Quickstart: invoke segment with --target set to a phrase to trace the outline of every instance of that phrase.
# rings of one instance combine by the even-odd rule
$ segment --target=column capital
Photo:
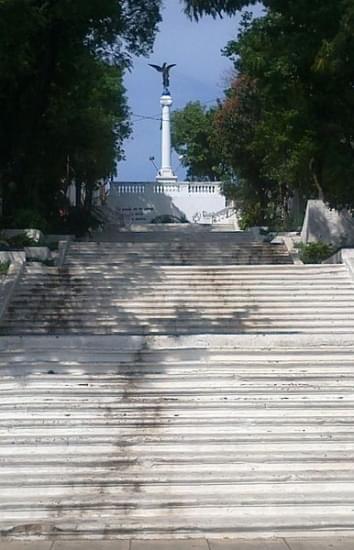
[[[160,98],[160,104],[161,106],[165,106],[169,107],[172,106],[173,102],[173,100],[171,96],[169,95],[162,95]]]

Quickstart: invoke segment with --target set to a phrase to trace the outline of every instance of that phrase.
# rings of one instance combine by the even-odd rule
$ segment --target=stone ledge
[[[30,259],[35,260],[42,261],[46,261],[50,260],[52,256],[50,251],[48,247],[44,246],[40,246],[42,247],[25,247],[24,249],[27,261],[28,260]]]
[[[76,335],[60,336],[42,335],[34,336],[3,336],[0,340],[0,351],[12,351],[24,349],[28,351],[41,349],[41,351],[63,349],[69,353],[82,349],[86,351],[92,351],[104,349],[108,352],[148,352],[172,350],[207,350],[211,352],[221,350],[238,352],[242,350],[250,353],[269,350],[289,352],[301,350],[315,353],[320,349],[325,350],[336,349],[341,346],[345,350],[354,350],[354,343],[352,334],[297,334],[230,334],[221,335],[205,334],[190,336],[154,336],[132,335],[90,335],[84,336]]]
[[[267,538],[204,539],[183,539],[119,540],[84,540],[66,541],[40,540],[36,541],[0,540],[0,550],[352,550],[354,546],[354,537],[346,536],[320,536],[316,537],[309,535],[303,537]]]

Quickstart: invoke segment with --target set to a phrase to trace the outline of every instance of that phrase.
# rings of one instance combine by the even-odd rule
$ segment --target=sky
[[[231,62],[220,53],[228,41],[236,37],[240,19],[240,15],[215,20],[210,17],[204,17],[198,22],[190,21],[183,12],[182,5],[179,0],[166,0],[163,12],[163,19],[155,43],[153,53],[147,58],[136,58],[132,69],[125,78],[129,107],[132,113],[133,133],[124,145],[126,160],[118,164],[118,181],[154,181],[156,174],[156,169],[149,158],[153,156],[159,168],[160,162],[160,120],[142,119],[141,116],[157,119],[161,116],[159,102],[162,89],[161,75],[149,66],[148,62],[160,65],[165,61],[170,64],[177,63],[176,67],[172,69],[170,91],[174,101],[172,109],[181,109],[190,101],[198,100],[209,105],[215,103],[216,99],[223,96],[223,90],[227,87],[226,83],[232,72],[233,67]],[[173,154],[173,168],[180,181],[184,179],[184,170],[181,166],[178,157]]]

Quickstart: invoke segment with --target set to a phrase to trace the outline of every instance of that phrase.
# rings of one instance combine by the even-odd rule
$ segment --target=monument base
[[[161,169],[158,173],[156,177],[156,181],[159,183],[163,183],[164,182],[169,183],[173,183],[177,182],[177,175],[176,177],[172,170],[168,169],[165,170]]]

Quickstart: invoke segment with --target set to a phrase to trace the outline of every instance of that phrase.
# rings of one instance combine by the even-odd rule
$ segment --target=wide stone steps
[[[14,516],[9,512],[3,516],[3,525],[8,527],[10,534],[16,537],[25,536],[32,532],[42,537],[61,537],[63,530],[68,538],[102,538],[102,517],[109,517],[105,531],[111,537],[128,538],[144,531],[146,537],[154,538],[170,536],[181,537],[197,537],[203,534],[210,534],[215,537],[217,533],[221,533],[226,537],[237,534],[269,532],[269,525],[277,525],[277,534],[286,533],[303,533],[308,529],[322,531],[325,524],[329,532],[338,531],[338,524],[344,530],[350,530],[352,526],[352,505],[329,505],[324,508],[316,504],[311,505],[277,506],[254,506],[250,509],[246,506],[234,507],[220,504],[216,506],[209,506],[203,511],[199,506],[179,507],[171,514],[170,508],[162,509],[158,508],[128,510],[122,520],[114,507],[108,505],[101,511],[94,508],[82,507],[73,518],[73,511],[63,509],[60,514],[65,527],[58,532],[56,512],[49,510],[44,520],[42,511],[32,510],[30,515],[26,512],[21,513],[21,520],[24,527],[11,530]],[[31,517],[31,523],[27,522]]]
[[[218,253],[222,255],[229,253],[248,255],[254,252],[258,252],[271,255],[282,254],[286,254],[287,250],[283,244],[258,243],[233,243],[230,241],[224,240],[224,241],[212,243],[195,242],[187,243],[175,243],[171,242],[167,243],[118,243],[109,247],[99,246],[87,247],[84,245],[76,246],[74,242],[70,247],[70,256],[77,258],[82,256],[89,259],[98,256],[113,256],[119,253],[123,256],[134,256],[139,255],[143,258],[150,256],[160,257],[167,253],[170,257],[174,254],[182,254],[191,255],[195,253],[199,256]]]
[[[1,322],[0,334],[63,334],[67,331],[73,334],[181,334],[267,332],[349,333],[354,331],[354,282],[345,266],[341,265],[300,266],[296,265],[270,266],[229,266],[225,267],[159,266],[136,269],[129,264],[117,268],[103,264],[90,267],[81,265],[77,267],[51,268],[28,267],[15,296]]]
[[[2,497],[0,503],[0,513],[8,514],[13,507],[26,510],[30,505],[33,511],[54,511],[58,508],[53,500],[58,499],[63,510],[71,511],[73,515],[81,509],[88,507],[97,511],[109,508],[128,512],[130,509],[143,508],[147,509],[159,507],[164,508],[200,506],[200,501],[204,501],[206,506],[217,506],[222,500],[222,506],[251,506],[258,503],[261,494],[263,506],[270,505],[274,506],[303,504],[332,505],[337,503],[343,505],[352,503],[354,491],[354,482],[332,482],[326,487],[320,482],[316,488],[316,483],[290,482],[283,486],[281,491],[278,483],[257,483],[256,488],[252,484],[232,483],[218,484],[210,483],[196,484],[171,484],[165,483],[149,485],[145,484],[143,489],[137,491],[136,483],[114,487],[106,486],[100,495],[101,486],[93,483],[88,486],[72,487],[69,495],[66,487],[53,487],[47,488],[37,487],[35,494],[32,488],[22,487],[17,490],[2,488]]]
[[[80,244],[73,242],[70,247],[70,255],[77,257],[81,256],[110,255],[120,253],[129,255],[140,254],[144,256],[157,254],[159,256],[166,252],[177,252],[190,254],[194,252],[201,255],[205,251],[206,253],[219,251],[221,254],[232,251],[239,252],[245,254],[255,251],[262,251],[270,254],[281,253],[285,253],[287,249],[281,244],[274,244],[262,242],[234,242],[230,239],[222,239],[218,238],[215,242],[197,241],[188,242],[187,238],[183,241],[156,242],[152,243],[145,242],[143,243],[114,243],[109,246],[102,243],[92,243],[92,245],[83,243]]]
[[[70,247],[70,252],[66,262],[68,266],[83,265],[96,265],[97,261],[110,265],[124,265],[128,263],[136,264],[140,266],[145,265],[206,265],[210,264],[219,265],[252,264],[293,264],[292,260],[284,244],[274,244],[258,241],[250,241],[249,238],[234,236],[235,234],[216,233],[209,240],[209,235],[201,234],[199,239],[189,239],[185,235],[181,238],[171,239],[171,235],[167,233],[168,237],[167,242],[163,233],[159,240],[154,233],[131,233],[122,235],[130,235],[131,242],[103,243],[73,243]],[[156,241],[151,240],[151,235],[155,235]]]
[[[151,256],[151,254],[162,255],[162,252],[182,252],[190,253],[195,252],[200,254],[204,251],[210,251],[214,252],[218,251],[222,254],[233,250],[242,253],[249,253],[256,250],[271,254],[277,253],[285,253],[287,249],[285,248],[284,244],[274,244],[258,241],[254,242],[248,241],[235,242],[232,238],[221,237],[208,242],[208,239],[194,240],[190,240],[186,237],[182,240],[163,242],[164,241],[136,243],[138,242],[114,243],[109,244],[103,243],[72,243],[70,247],[71,255],[75,256],[84,255],[106,255],[121,252],[124,254],[133,254],[140,253],[146,256],[148,251]]]
[[[316,341],[307,335],[239,336],[228,337],[119,337],[45,337],[4,337],[0,342],[0,530],[3,535],[23,536],[92,537],[141,538],[169,534],[191,536],[288,532],[308,529],[322,531],[354,529],[354,475],[354,344],[352,335],[318,337]]]
[[[51,334],[64,335],[69,333],[73,335],[127,335],[131,334],[144,335],[150,334],[161,335],[167,335],[172,333],[176,333],[180,335],[197,335],[201,333],[201,325],[196,323],[193,325],[184,323],[180,325],[172,323],[163,326],[150,323],[145,324],[141,323],[138,327],[134,324],[118,327],[116,326],[116,322],[108,323],[101,323],[98,327],[92,323],[70,323],[69,321],[64,323],[43,323],[39,326],[24,323],[20,330],[15,324],[9,323],[5,331],[0,331],[0,334],[15,335],[30,335],[34,334],[39,335]],[[343,324],[341,320],[330,324],[323,322],[319,322],[317,327],[313,327],[313,320],[307,324],[300,323],[295,326],[292,322],[274,323],[270,326],[269,323],[258,323],[257,325],[245,324],[240,325],[224,324],[221,326],[209,325],[204,322],[203,332],[216,335],[228,333],[241,334],[241,333],[258,334],[263,334],[267,332],[270,334],[287,334],[296,333],[319,334],[353,334],[354,328],[354,323]]]
[[[342,318],[334,318],[330,324],[320,317],[314,316],[303,323],[294,323],[294,318],[281,318],[273,319],[271,324],[265,320],[251,323],[244,321],[238,323],[232,322],[228,319],[221,319],[219,324],[212,324],[208,318],[203,320],[203,326],[208,329],[210,333],[219,334],[225,334],[224,329],[229,328],[231,334],[244,333],[245,326],[253,333],[262,333],[268,329],[271,334],[274,327],[274,333],[279,332],[320,334],[322,329],[326,335],[332,330],[338,333],[350,333],[352,329],[352,322],[342,323]],[[87,321],[80,321],[70,317],[66,322],[71,334],[78,333],[98,333],[104,335],[105,331],[109,334],[128,334],[131,326],[131,334],[146,334],[150,328],[153,334],[168,334],[168,330],[178,329],[180,334],[188,334],[189,329],[194,336],[200,334],[197,324],[189,318],[184,320],[188,325],[186,329],[182,326],[183,321],[177,324],[167,318],[157,321],[140,318],[136,321],[136,327],[134,331],[134,325],[127,322],[118,326],[117,320],[100,319],[97,329]],[[57,327],[53,330],[54,320],[49,318],[39,321],[33,324],[32,329],[34,333],[41,334],[41,332],[59,334],[61,329]],[[27,329],[29,335],[31,332],[31,326],[29,321],[25,319],[21,334]],[[9,327],[13,326],[15,334],[17,332],[16,321],[12,325],[8,323],[7,332],[9,332]],[[319,327],[312,327],[310,322],[316,322],[317,319]],[[66,332],[63,323],[62,332]]]
[[[80,280],[87,274],[98,277],[100,275],[109,278],[123,278],[126,273],[132,276],[133,272],[139,277],[146,276],[148,281],[154,275],[158,275],[162,278],[171,279],[178,278],[182,279],[187,275],[192,278],[196,279],[204,274],[211,276],[217,275],[226,278],[246,278],[249,276],[253,279],[260,275],[270,278],[272,275],[276,277],[283,273],[286,275],[287,271],[284,265],[274,266],[254,266],[256,271],[252,272],[250,266],[216,266],[211,265],[197,266],[149,266],[142,268],[134,267],[127,271],[126,266],[110,266],[107,268],[103,265],[99,264],[95,266],[74,266],[59,268],[57,272],[51,271],[56,268],[48,268],[45,273],[54,279],[63,277],[70,275]],[[299,270],[299,265],[288,265],[287,267],[293,275],[298,274],[300,279],[307,276],[307,272],[309,268],[318,269],[319,266],[306,266],[307,269]],[[45,271],[40,271],[33,263],[32,266],[27,266],[28,275],[34,277]],[[312,274],[319,276],[325,276],[326,273],[324,265],[322,273],[316,271]],[[340,275],[341,273],[332,269],[327,273]]]
[[[260,255],[226,256],[224,257],[217,253],[213,259],[209,256],[204,256],[200,257],[194,254],[189,257],[185,256],[163,256],[156,258],[147,258],[142,261],[138,254],[135,258],[129,257],[117,259],[113,259],[109,256],[106,261],[104,258],[100,260],[107,265],[124,266],[128,263],[140,266],[147,266],[156,265],[167,266],[194,265],[207,266],[211,264],[223,266],[224,265],[253,265],[268,264],[281,265],[286,263],[291,264],[293,261],[286,256],[285,261],[281,258],[268,255],[264,256]],[[97,265],[97,260],[93,259],[72,259],[67,260],[66,264],[70,266]]]
[[[210,277],[226,278],[257,279],[289,276],[295,278],[309,278],[313,276],[319,277],[346,276],[347,270],[344,265],[339,264],[293,265],[270,265],[216,266],[212,264],[200,266],[132,266],[117,266],[111,265],[107,267],[104,262],[97,261],[96,265],[90,266],[85,265],[69,266],[65,265],[59,268],[42,266],[35,263],[28,264],[26,268],[28,276],[33,278],[43,275],[56,279],[71,276],[81,279],[88,275],[97,276],[106,276],[112,278],[130,276],[144,277],[149,280],[157,276],[164,279],[188,278],[200,279],[201,275],[206,275]]]
[[[276,316],[274,312],[270,313],[261,313],[257,312],[257,319],[250,321],[247,315],[242,316],[240,311],[235,321],[235,313],[221,313],[217,311],[218,319],[215,324],[223,322],[236,326],[247,320],[249,324],[253,323],[256,326],[267,320],[270,327],[272,323],[293,322],[295,326],[305,326],[309,323],[316,321],[323,322],[327,326],[332,323],[334,326],[337,321],[343,321],[343,326],[350,326],[354,320],[351,317],[347,318],[346,312],[341,313],[323,312],[307,312],[301,315],[301,320],[298,319],[298,312],[278,312]],[[164,328],[163,321],[169,322],[169,320],[174,321],[178,327],[183,321],[187,321],[192,325],[197,322],[197,318],[193,316],[193,312],[179,313],[176,321],[176,311],[168,312],[157,312],[155,317],[150,311],[144,315],[143,313],[135,313],[132,322],[145,322]],[[129,311],[122,315],[107,315],[101,314],[96,317],[95,322],[117,325],[126,322],[129,326]],[[84,327],[93,324],[90,314],[78,313],[71,313],[66,312],[64,321],[82,323]],[[40,322],[50,321],[56,318],[55,314],[42,314],[40,319],[33,319],[33,316],[21,317],[24,321]],[[215,319],[215,312],[202,314],[199,310],[196,315],[202,315],[200,322],[204,321],[206,324],[210,318]],[[9,320],[8,324],[15,321]],[[330,313],[330,320],[327,319]]]
[[[354,530],[354,281],[345,265],[294,266],[284,246],[254,241],[252,235],[198,232],[189,240],[186,232],[133,233],[122,232],[121,243],[71,243],[64,267],[27,266],[0,326],[0,535],[13,537],[102,538],[146,538],[166,535],[196,537],[312,531]]]
[[[289,478],[296,479],[298,483],[333,481],[340,482],[353,481],[352,463],[350,461],[338,463],[328,461],[324,466],[322,462],[311,462],[304,464],[289,462],[269,464],[262,464],[255,462],[248,464],[208,463],[196,465],[188,464],[157,464],[147,473],[142,465],[130,464],[128,472],[121,471],[117,468],[108,468],[100,461],[94,462],[90,464],[80,463],[73,458],[73,462],[65,466],[59,464],[43,462],[36,466],[33,473],[33,466],[17,463],[10,467],[2,466],[0,476],[0,484],[2,488],[12,487],[11,476],[16,476],[18,483],[22,487],[59,487],[72,484],[76,487],[87,486],[90,474],[95,470],[95,482],[101,486],[106,487],[132,485],[137,482],[144,482],[151,486],[167,483],[178,485],[189,484],[190,486],[211,483],[215,484],[232,483],[237,478],[239,483],[268,483],[286,482]]]
[[[208,243],[228,241],[231,240],[235,243],[258,242],[252,231],[236,231],[230,226],[224,227],[222,231],[218,230],[220,226],[196,226],[192,224],[166,225],[168,224],[161,225],[153,224],[149,225],[145,224],[144,226],[130,226],[129,229],[113,226],[106,231],[95,233],[95,242],[85,242],[82,244],[94,246],[96,244],[108,246],[124,243],[152,243],[157,242],[161,243],[170,242],[177,242],[184,243],[190,240]]]

